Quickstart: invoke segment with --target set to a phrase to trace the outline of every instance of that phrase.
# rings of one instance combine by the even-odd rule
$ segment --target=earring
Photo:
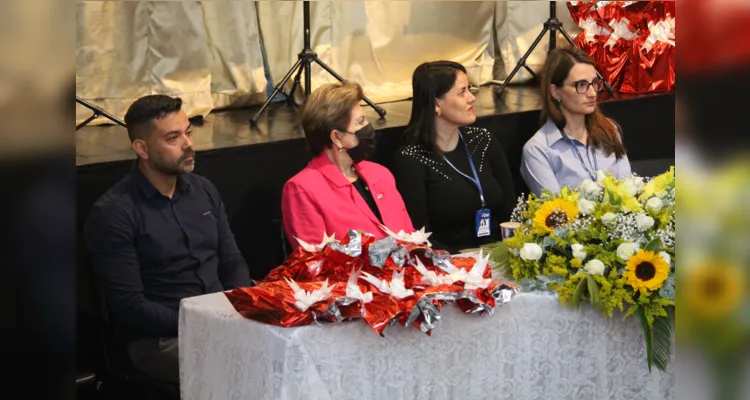
[[[556,102],[559,107],[561,103],[561,99],[559,98],[554,98],[554,99]]]
[[[439,111],[436,111],[437,115],[440,116],[442,115],[441,111],[437,110]]]
[[[343,152],[343,147],[341,146],[339,146],[338,149],[339,152]]]

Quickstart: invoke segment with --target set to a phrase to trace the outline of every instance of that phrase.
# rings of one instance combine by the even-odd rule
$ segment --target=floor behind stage
[[[222,194],[233,231],[255,278],[262,278],[265,273],[283,260],[279,228],[281,189],[285,181],[303,168],[309,160],[296,109],[281,103],[273,103],[254,128],[249,121],[260,107],[213,112],[192,130],[197,154],[196,172],[209,178]],[[653,175],[666,169],[674,161],[674,93],[637,96],[610,95],[603,91],[600,99],[602,111],[622,124],[626,146],[633,169],[643,175]],[[111,186],[128,173],[133,164],[134,157],[125,129],[118,126],[85,126],[77,132],[78,222],[83,223],[93,202]],[[509,86],[503,96],[497,96],[491,87],[482,87],[475,93],[477,100],[474,105],[478,125],[488,128],[499,140],[508,157],[516,184],[517,193],[528,192],[519,174],[521,148],[527,139],[538,129],[541,98],[538,88]],[[411,100],[380,104],[388,113],[380,120],[372,108],[365,106],[368,119],[378,130],[378,146],[374,160],[387,166],[410,116]]]

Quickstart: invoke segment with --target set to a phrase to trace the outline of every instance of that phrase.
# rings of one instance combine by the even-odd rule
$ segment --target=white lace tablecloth
[[[493,316],[464,315],[454,304],[445,306],[438,326],[429,337],[413,328],[387,327],[382,338],[362,321],[291,328],[270,326],[243,318],[233,308],[222,292],[183,300],[180,311],[179,340],[182,399],[301,399],[390,400],[405,399],[657,399],[674,398],[674,372],[648,371],[644,343],[637,318],[607,318],[584,305],[578,311],[561,307],[556,298],[545,294],[519,294],[510,303],[496,308]]]

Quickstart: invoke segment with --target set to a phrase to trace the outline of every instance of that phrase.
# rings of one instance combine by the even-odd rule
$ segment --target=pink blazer
[[[308,243],[317,244],[322,241],[324,233],[330,235],[335,234],[337,240],[344,239],[350,229],[359,229],[381,238],[387,236],[380,227],[380,223],[358,191],[328,158],[324,152],[310,161],[307,167],[285,183],[282,194],[282,208],[283,228],[293,249],[299,247],[298,238]],[[367,184],[379,209],[384,225],[394,232],[402,230],[408,233],[414,231],[411,220],[407,212],[402,198],[396,188],[394,177],[389,170],[379,164],[364,161],[355,165],[356,172]]]

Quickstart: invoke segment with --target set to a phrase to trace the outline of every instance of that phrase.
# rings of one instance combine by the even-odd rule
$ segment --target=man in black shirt
[[[143,373],[171,384],[179,384],[177,341],[179,304],[185,298],[250,285],[248,268],[236,244],[218,191],[206,178],[192,174],[195,161],[189,119],[181,107],[182,99],[150,94],[132,103],[125,117],[129,136],[138,159],[131,173],[114,186],[95,203],[86,223],[84,234],[95,276],[103,287],[112,320],[128,339],[128,352],[135,367]]]

